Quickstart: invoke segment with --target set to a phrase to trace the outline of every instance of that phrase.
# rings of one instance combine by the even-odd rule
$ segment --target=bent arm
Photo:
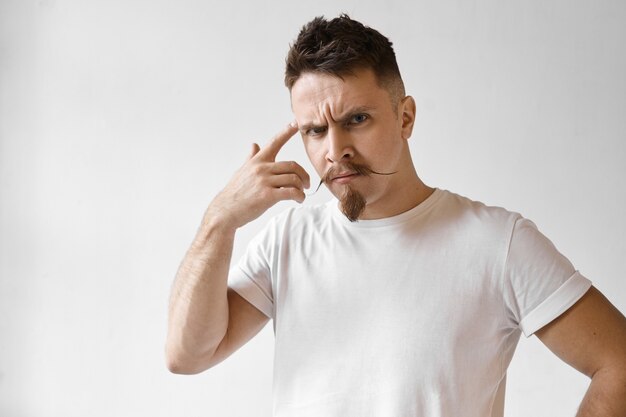
[[[302,202],[305,197],[303,189],[310,184],[309,176],[301,166],[294,162],[275,162],[279,150],[297,131],[296,124],[290,124],[272,139],[268,145],[261,150],[255,143],[247,161],[235,174],[231,180],[209,205],[194,241],[180,265],[171,292],[169,311],[168,334],[166,344],[166,358],[168,367],[172,372],[189,374],[203,371],[227,357],[257,333],[269,319],[253,306],[227,287],[228,275],[236,230],[259,216],[279,201],[289,199]]]
[[[626,417],[626,319],[596,288],[592,288],[573,306],[562,315],[536,333],[537,337],[551,350],[564,361],[591,378],[591,383],[578,411],[577,417]]]
[[[166,345],[166,356],[168,368],[174,373],[197,373],[208,368],[211,358],[227,332],[229,319],[229,311],[227,295],[227,279],[234,240],[235,230],[219,226],[219,222],[203,222],[193,243],[187,252],[178,270],[171,292],[169,310],[168,334]]]

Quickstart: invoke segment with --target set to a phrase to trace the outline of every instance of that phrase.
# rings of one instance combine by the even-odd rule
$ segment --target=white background
[[[198,377],[169,375],[163,357],[169,287],[208,203],[244,159],[253,140],[263,143],[291,119],[288,94],[282,83],[285,52],[302,25],[316,15],[336,16],[342,10],[391,37],[409,93],[416,98],[418,115],[411,146],[418,171],[426,183],[519,212],[531,219],[619,309],[626,312],[626,221],[623,215],[626,192],[626,7],[625,1],[331,1],[301,2],[289,1],[129,0],[1,0],[0,7],[0,411],[1,417],[80,416],[269,416],[273,341],[271,326],[224,363]],[[561,362],[534,337],[521,341],[509,372],[506,416],[573,416],[588,380]],[[292,203],[282,203],[238,233],[235,257],[269,217]],[[299,161],[313,174],[297,137],[278,156]],[[330,194],[323,190],[304,204],[326,201]]]

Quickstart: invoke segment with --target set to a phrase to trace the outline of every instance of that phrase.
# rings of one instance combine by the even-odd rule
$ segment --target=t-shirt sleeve
[[[535,332],[562,314],[580,299],[592,285],[590,281],[578,272],[567,258],[560,253],[549,239],[540,232],[532,221],[521,217],[515,222],[511,236],[504,272],[505,286],[505,302],[511,322],[520,328],[527,338]]]
[[[228,286],[263,313],[270,318],[274,318],[274,305],[271,275],[271,255],[273,251],[272,246],[275,222],[271,221],[248,245],[245,253],[234,266],[230,269],[228,279]]]

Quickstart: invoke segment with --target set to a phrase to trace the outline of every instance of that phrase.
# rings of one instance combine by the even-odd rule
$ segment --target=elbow
[[[173,374],[186,375],[193,375],[198,374],[212,367],[211,358],[210,356],[194,357],[190,357],[189,355],[185,355],[172,349],[166,348],[165,359],[165,363],[168,370]]]
[[[182,361],[176,360],[178,359],[173,359],[168,357],[166,360],[166,364],[167,368],[172,374],[185,375],[193,375],[202,372],[196,368],[190,366]]]

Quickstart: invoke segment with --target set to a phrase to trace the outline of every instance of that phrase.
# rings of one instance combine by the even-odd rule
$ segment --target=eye
[[[364,122],[370,117],[366,114],[361,113],[359,114],[352,115],[349,121],[349,124],[359,124]]]
[[[322,134],[326,131],[326,127],[321,126],[319,127],[313,127],[307,130],[306,133],[307,136],[318,136]]]

